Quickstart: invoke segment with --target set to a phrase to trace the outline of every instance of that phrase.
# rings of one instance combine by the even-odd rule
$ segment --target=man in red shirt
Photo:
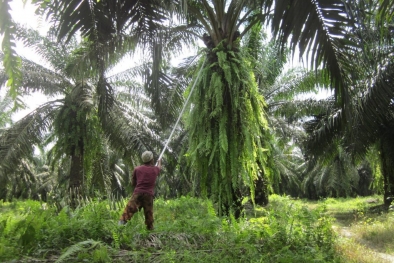
[[[145,222],[148,230],[153,230],[153,202],[154,190],[156,179],[160,172],[161,168],[161,160],[158,160],[158,164],[156,167],[154,164],[153,153],[149,151],[145,151],[142,156],[143,165],[136,167],[133,172],[132,179],[132,186],[135,186],[132,197],[127,204],[121,216],[119,221],[119,225],[123,225],[132,218],[133,215],[137,212],[139,208],[144,208]]]

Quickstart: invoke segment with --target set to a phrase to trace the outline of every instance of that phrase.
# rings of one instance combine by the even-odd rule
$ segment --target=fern
[[[118,234],[114,231],[112,231],[112,235],[114,242],[114,247],[117,249],[121,248],[120,247],[120,239]]]
[[[262,96],[258,94],[255,79],[249,63],[240,51],[228,50],[222,43],[212,51],[210,64],[203,71],[203,77],[197,82],[196,91],[193,95],[193,106],[188,124],[190,141],[189,154],[191,163],[195,166],[201,175],[201,188],[203,193],[208,195],[218,203],[219,214],[228,213],[237,197],[237,192],[246,185],[249,189],[253,200],[254,192],[254,182],[258,176],[261,176],[268,157],[268,151],[262,150],[264,142],[267,138],[267,122],[264,110],[266,105]],[[223,205],[226,211],[222,211]]]
[[[98,241],[92,240],[86,240],[81,242],[80,242],[69,247],[55,262],[55,263],[59,263],[63,262],[71,256],[81,252],[87,252],[91,250],[104,245],[103,243]]]

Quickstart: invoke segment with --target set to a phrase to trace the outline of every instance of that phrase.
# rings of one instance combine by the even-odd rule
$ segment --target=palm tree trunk
[[[83,156],[74,154],[71,157],[70,179],[69,185],[70,199],[71,199],[70,206],[72,208],[76,208],[78,203],[77,201],[79,197],[80,197],[82,193],[83,179]]]
[[[392,199],[394,192],[394,160],[390,157],[394,156],[394,152],[392,148],[390,147],[393,145],[392,142],[389,142],[390,139],[385,136],[381,140],[381,151],[382,171],[384,183],[384,204],[388,206],[392,203],[391,197]]]
[[[265,179],[263,175],[260,175],[256,181],[255,192],[255,202],[257,205],[264,206],[268,205],[269,201],[268,190],[268,184],[266,178]]]

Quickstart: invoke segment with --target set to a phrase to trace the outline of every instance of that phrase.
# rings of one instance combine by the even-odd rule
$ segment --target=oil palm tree
[[[316,68],[321,65],[326,68],[336,92],[338,103],[344,108],[349,107],[349,96],[346,84],[347,76],[342,74],[343,70],[350,63],[341,54],[354,46],[346,36],[346,29],[352,26],[351,21],[346,15],[348,8],[342,1],[335,1],[327,5],[319,1],[274,1],[236,1],[203,1],[188,1],[187,21],[197,21],[198,29],[202,28],[205,33],[202,37],[207,48],[206,65],[194,96],[193,107],[190,117],[189,135],[191,139],[190,146],[190,156],[201,175],[203,191],[210,191],[212,197],[219,202],[219,214],[221,204],[227,213],[229,208],[237,211],[239,203],[239,190],[242,184],[250,186],[252,198],[254,193],[254,181],[269,168],[269,135],[267,129],[267,117],[264,99],[255,91],[256,81],[248,77],[253,73],[252,62],[243,54],[239,44],[241,39],[258,23],[270,21],[282,47],[289,39],[293,50],[298,46],[302,53],[312,50],[312,66]],[[238,103],[237,98],[242,98],[243,103]]]
[[[81,75],[74,69],[90,63],[85,60],[81,61],[87,45],[83,43],[82,46],[71,46],[76,43],[71,40],[68,46],[50,41],[50,37],[42,37],[36,31],[19,28],[17,36],[24,39],[26,45],[32,47],[50,63],[50,67],[46,68],[32,61],[24,59],[22,65],[22,87],[27,91],[39,90],[48,95],[55,95],[59,98],[45,103],[7,129],[2,130],[1,139],[2,144],[1,151],[2,160],[0,166],[3,173],[7,173],[20,163],[22,157],[33,156],[33,145],[42,145],[45,141],[55,143],[50,153],[53,166],[64,163],[69,163],[69,189],[77,189],[87,186],[87,182],[95,179],[95,172],[101,172],[104,181],[110,185],[113,178],[106,179],[111,174],[108,170],[102,156],[107,154],[107,144],[115,149],[131,163],[131,155],[137,161],[140,152],[146,149],[151,149],[157,142],[159,138],[155,131],[155,121],[134,108],[134,110],[119,101],[114,93],[105,97],[112,99],[110,108],[104,109],[107,113],[105,120],[100,120],[100,100],[103,98],[97,95],[100,91],[100,85],[106,85],[113,92],[113,86],[125,84],[117,79],[118,74],[104,79],[104,83],[100,83],[103,79],[95,78],[87,66]],[[4,82],[7,78],[5,71],[0,71],[1,78]],[[99,162],[102,169],[93,169],[99,167]]]
[[[325,113],[311,122],[313,128],[311,138],[306,145],[312,155],[321,155],[323,150],[327,152],[333,142],[340,141],[355,160],[362,160],[371,147],[378,147],[380,156],[384,181],[384,199],[386,204],[391,203],[389,198],[394,193],[392,172],[394,167],[392,161],[393,153],[391,149],[393,144],[391,130],[393,123],[392,99],[394,95],[391,83],[393,79],[393,49],[391,43],[393,35],[390,29],[392,21],[385,18],[392,17],[393,12],[392,5],[385,1],[360,1],[358,10],[354,15],[354,19],[359,26],[352,31],[349,35],[355,42],[362,43],[359,48],[358,56],[355,52],[349,52],[347,56],[352,56],[354,63],[352,68],[347,70],[347,74],[352,77],[348,85],[353,87],[351,95],[352,104],[351,111],[353,117],[346,122],[342,107],[333,107],[331,111]]]

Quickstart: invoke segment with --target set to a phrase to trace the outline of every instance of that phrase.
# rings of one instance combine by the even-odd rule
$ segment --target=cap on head
[[[151,161],[153,158],[153,153],[150,151],[145,151],[144,153],[143,151],[141,158],[142,156],[142,161],[143,163],[147,163]]]

